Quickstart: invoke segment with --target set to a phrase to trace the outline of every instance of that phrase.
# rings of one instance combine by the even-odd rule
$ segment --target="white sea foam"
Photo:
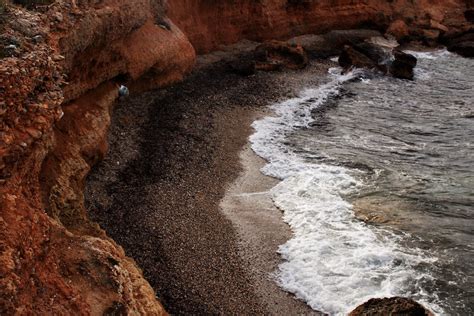
[[[435,51],[427,52],[426,52],[406,50],[403,52],[410,54],[414,56],[418,59],[424,59],[435,60],[441,57],[445,57],[450,55],[453,53],[451,53],[446,49],[440,49]]]
[[[354,73],[339,75],[341,69],[330,69],[332,81],[317,88],[304,90],[299,97],[272,105],[273,115],[254,122],[255,133],[250,137],[253,150],[268,161],[262,170],[265,174],[281,179],[280,183],[271,190],[274,202],[284,213],[283,218],[290,226],[294,234],[292,239],[280,247],[279,251],[284,259],[278,270],[278,279],[281,286],[305,301],[314,309],[334,315],[345,314],[371,297],[410,296],[426,304],[437,313],[442,313],[441,309],[427,295],[420,284],[431,277],[428,273],[422,273],[414,268],[421,263],[431,264],[435,259],[428,257],[418,250],[404,249],[400,244],[398,236],[386,230],[370,226],[356,219],[352,210],[352,205],[344,199],[345,195],[355,191],[363,184],[357,180],[355,172],[343,167],[310,163],[284,143],[288,135],[301,128],[307,127],[312,120],[311,111],[320,106],[329,98],[338,95],[342,84],[358,75]]]
[[[417,67],[414,69],[415,79],[425,81],[427,81],[431,79],[433,74],[433,71],[425,69],[420,67]]]

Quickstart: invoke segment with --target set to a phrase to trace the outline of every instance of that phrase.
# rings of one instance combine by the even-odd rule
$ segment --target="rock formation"
[[[164,314],[164,310],[133,260],[126,257],[122,248],[109,239],[99,227],[88,220],[83,202],[84,179],[93,164],[105,154],[107,129],[109,124],[111,107],[118,94],[117,82],[130,83],[135,90],[169,84],[181,80],[194,64],[194,50],[183,34],[169,21],[156,9],[147,1],[136,2],[132,5],[127,1],[113,1],[107,4],[93,5],[87,3],[57,2],[45,8],[29,11],[11,5],[7,9],[2,27],[2,42],[13,47],[0,62],[1,117],[0,168],[0,250],[0,314],[9,315],[17,313],[62,314],[101,314],[105,313]],[[165,22],[168,28],[160,27]]]
[[[356,29],[352,30],[333,30],[327,33],[321,35],[307,34],[290,39],[290,43],[302,46],[310,57],[315,58],[326,58],[339,55],[343,50],[345,45],[356,45],[361,43],[368,39],[373,38],[381,37],[382,35],[379,31],[366,29]]]
[[[417,59],[413,55],[405,53],[397,49],[387,49],[369,42],[363,42],[352,45],[345,45],[343,50],[338,59],[339,65],[346,71],[353,67],[379,70],[383,73],[390,74],[396,78],[413,80],[414,76],[414,69],[417,63]]]
[[[102,158],[107,149],[106,137],[112,106],[118,95],[117,86],[124,83],[134,92],[165,86],[181,80],[193,67],[196,51],[202,54],[242,39],[262,40],[281,39],[308,33],[324,33],[332,29],[371,28],[384,32],[392,21],[399,20],[407,24],[408,30],[393,26],[392,33],[415,38],[429,35],[433,38],[447,32],[460,33],[467,31],[466,4],[462,0],[382,1],[295,1],[271,0],[253,1],[169,0],[169,20],[166,14],[166,0],[138,0],[134,1],[114,0],[100,2],[60,0],[44,6],[45,1],[33,2],[27,9],[1,1],[0,12],[0,182],[0,314],[145,314],[156,315],[165,313],[151,288],[132,259],[126,257],[122,249],[95,224],[88,220],[83,201],[84,179],[93,164]]]
[[[394,52],[394,59],[390,66],[389,70],[392,75],[397,78],[413,80],[414,76],[414,69],[417,63],[417,59],[413,55],[405,53],[396,49]]]
[[[254,53],[256,61],[256,68],[260,70],[271,70],[283,68],[294,69],[303,69],[308,63],[308,58],[303,48],[299,45],[291,45],[284,42],[274,41],[269,41],[258,46]]]
[[[426,35],[435,34],[439,35],[447,30],[465,30],[470,28],[464,13],[468,10],[468,1],[462,0],[427,0],[413,1],[407,0],[385,1],[373,0],[363,1],[341,0],[330,1],[278,0],[266,0],[256,1],[252,0],[232,1],[192,0],[174,0],[169,2],[169,16],[188,37],[198,53],[208,52],[214,50],[220,46],[236,42],[242,38],[259,41],[277,39],[285,39],[301,34],[324,34],[331,30],[367,28],[385,32],[392,22],[398,20],[403,21],[408,26],[408,37],[415,39],[424,39]]]
[[[462,56],[467,57],[474,57],[474,30],[470,30],[466,32],[458,34],[448,34],[442,38],[442,42],[447,46],[448,50],[457,53]]]
[[[399,297],[392,297],[394,298],[389,298],[371,299],[363,304],[362,304],[352,311],[348,316],[366,316],[389,315],[421,316],[433,316],[433,313],[426,309],[421,305],[414,301],[410,299]]]
[[[290,43],[281,41],[269,41],[257,46],[254,51],[246,54],[244,53],[228,63],[229,68],[231,72],[244,76],[248,76],[253,74],[257,71],[273,71],[285,69],[301,69],[307,66],[308,62],[308,57],[304,48],[300,45]]]
[[[354,45],[345,45],[344,49],[340,55],[338,60],[339,64],[342,68],[346,70],[352,67],[366,68],[371,69],[378,69],[386,73],[387,71],[387,64],[390,57],[390,53],[375,45],[365,42]]]

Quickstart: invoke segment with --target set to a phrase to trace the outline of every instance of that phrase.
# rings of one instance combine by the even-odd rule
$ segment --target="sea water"
[[[414,298],[439,315],[474,315],[474,198],[474,61],[443,51],[428,53],[414,53],[418,61],[415,81],[401,80],[357,70],[343,75],[338,67],[330,69],[327,82],[321,86],[304,88],[298,97],[272,105],[272,115],[254,122],[255,133],[250,137],[253,151],[268,161],[262,173],[282,180],[270,191],[274,202],[293,231],[293,237],[278,249],[283,259],[277,272],[279,284],[315,309],[333,315],[343,315],[370,298],[400,296]],[[363,221],[358,214],[370,209],[379,221]]]

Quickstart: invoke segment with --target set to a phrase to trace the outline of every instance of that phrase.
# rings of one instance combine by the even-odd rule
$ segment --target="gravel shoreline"
[[[116,105],[109,137],[110,151],[104,161],[97,165],[88,177],[85,194],[90,218],[97,223],[137,262],[168,312],[172,314],[273,314],[282,310],[294,311],[294,314],[309,314],[313,313],[306,305],[276,287],[266,294],[267,270],[275,265],[275,253],[265,269],[253,265],[244,248],[248,245],[232,216],[221,211],[221,201],[231,183],[241,175],[242,167],[239,155],[252,131],[250,124],[271,103],[294,96],[302,87],[318,83],[327,71],[328,62],[313,62],[306,70],[271,73],[259,73],[250,77],[241,77],[228,72],[222,58],[236,53],[230,51],[201,57],[198,66],[191,76],[183,82],[172,87],[151,92],[123,100]],[[254,244],[259,243],[258,233],[253,235]],[[288,231],[280,233],[287,236]]]

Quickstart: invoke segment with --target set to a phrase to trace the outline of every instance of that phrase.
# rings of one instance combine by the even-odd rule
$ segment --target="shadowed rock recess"
[[[85,179],[92,167],[104,158],[108,147],[107,140],[111,112],[118,96],[118,86],[125,83],[133,94],[169,86],[183,80],[194,68],[196,55],[213,51],[242,40],[285,40],[298,35],[311,34],[316,37],[296,38],[284,51],[304,57],[301,47],[316,47],[314,56],[328,56],[327,46],[335,43],[320,35],[336,29],[368,29],[390,34],[403,41],[416,40],[431,45],[441,39],[451,42],[454,50],[469,56],[471,50],[472,2],[459,0],[383,1],[374,0],[300,1],[268,0],[217,1],[211,0],[124,0],[88,1],[58,0],[54,1],[0,1],[0,314],[50,314],[67,315],[136,314],[161,315],[166,313],[157,296],[167,301],[186,301],[188,311],[219,314],[225,312],[217,304],[187,300],[188,292],[197,290],[198,283],[192,265],[175,275],[177,282],[161,283],[159,275],[171,265],[185,266],[183,262],[161,256],[159,249],[152,249],[157,268],[144,276],[133,258],[140,262],[144,248],[124,251],[119,243],[127,246],[127,238],[117,238],[118,244],[96,223],[89,219],[84,202]],[[196,120],[186,123],[205,128],[194,135],[180,135],[170,122],[182,114],[183,109],[170,107],[161,110],[157,103],[150,115],[159,121],[145,123],[144,130],[159,122],[165,126],[165,132],[150,139],[142,139],[141,157],[150,164],[150,173],[120,180],[138,186],[142,192],[131,192],[130,201],[116,201],[112,206],[130,212],[134,204],[137,208],[162,166],[154,165],[160,161],[171,170],[179,170],[167,158],[171,146],[168,138],[193,137],[197,141],[209,122],[206,115],[195,115]],[[209,295],[202,295],[203,300],[224,300],[236,312],[260,312],[253,304],[250,287],[243,276],[237,285],[209,290]],[[172,230],[172,216],[190,217],[189,232],[198,241],[200,224],[209,221],[187,203],[203,194],[186,189],[183,182],[183,199],[178,202],[188,206],[189,213],[165,212],[169,220],[156,226],[157,236],[165,240],[167,230]],[[201,260],[220,260],[215,267],[230,266],[237,275],[242,264],[237,261],[235,236],[221,234],[213,241],[216,255],[210,258],[195,256]],[[212,155],[212,148],[223,140],[215,138],[193,158]],[[226,227],[231,225],[216,213],[214,225]],[[235,120],[246,126],[251,122],[240,118],[236,109]],[[186,92],[178,87],[173,88],[177,96],[186,97]],[[224,161],[237,165],[237,157],[223,157]],[[203,278],[219,278],[219,269],[213,274],[199,276]],[[211,192],[218,200],[223,194],[223,189]],[[115,237],[113,224],[103,226]],[[234,84],[230,81],[223,81],[222,90]],[[245,142],[236,140],[232,146],[242,147]],[[302,59],[294,69],[306,64],[306,56]],[[234,169],[225,180],[237,176]],[[340,44],[334,46],[339,50],[344,46]],[[116,221],[129,220],[126,216]],[[183,241],[183,247],[192,247]],[[174,313],[187,312],[185,308]],[[165,176],[174,177],[173,171]],[[233,126],[228,126],[229,136]]]

